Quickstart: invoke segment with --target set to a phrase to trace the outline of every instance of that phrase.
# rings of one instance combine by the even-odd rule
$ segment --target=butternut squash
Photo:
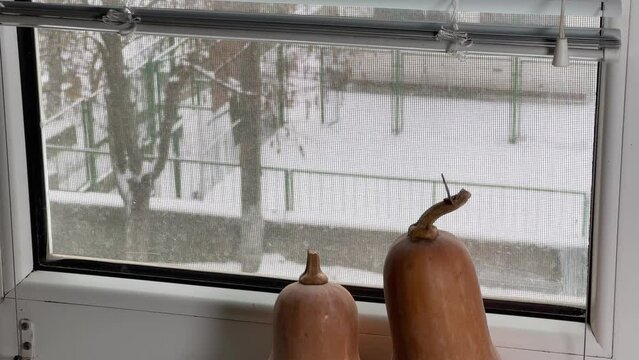
[[[321,271],[319,254],[310,250],[307,255],[307,262],[306,269],[297,282],[289,285],[281,291],[275,305],[273,327],[273,347],[269,360],[359,360],[358,339],[358,317],[357,308],[353,298],[347,290],[338,284],[329,282],[327,276]]]
[[[463,243],[452,234],[438,229],[433,224],[438,218],[465,205],[471,194],[463,188],[457,195],[450,197],[428,209],[415,224],[410,226],[407,233],[400,236],[391,247],[385,260],[384,273],[384,293],[392,338],[394,360],[500,360],[490,337],[478,279],[469,252]]]

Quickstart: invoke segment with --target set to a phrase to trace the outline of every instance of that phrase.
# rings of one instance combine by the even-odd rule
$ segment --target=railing
[[[594,101],[596,94],[596,82],[591,81],[596,75],[597,64],[591,61],[573,60],[570,69],[545,77],[539,77],[540,70],[558,71],[548,66],[550,59],[524,58],[516,56],[492,55],[467,55],[463,62],[444,53],[423,52],[407,50],[353,49],[331,48],[338,53],[336,63],[326,65],[323,61],[319,70],[321,79],[328,73],[338,78],[351,71],[348,81],[382,91],[389,97],[391,111],[388,116],[391,124],[390,130],[393,135],[399,135],[403,132],[404,116],[410,112],[405,110],[407,97],[413,93],[421,93],[428,96],[442,96],[482,98],[497,98],[510,103],[510,118],[508,142],[514,144],[520,142],[522,137],[522,105],[527,101],[538,101],[547,97],[564,98],[575,102]],[[340,119],[325,119],[322,111],[322,121],[334,122]],[[589,76],[578,76],[588,72]],[[322,110],[325,105],[322,97]]]
[[[343,226],[393,231],[401,231],[418,217],[425,208],[446,196],[442,180],[348,173],[264,166],[262,170],[262,201],[265,214],[276,220],[308,224]],[[590,193],[563,189],[449,181],[449,187],[466,188],[473,192],[473,200],[467,206],[468,211],[463,223],[457,222],[459,218],[442,218],[441,225],[450,224],[466,235],[481,238],[499,238],[505,236],[512,240],[526,241],[533,234],[540,234],[540,245],[555,245],[555,241],[567,238],[578,239],[585,246],[589,228],[590,210]],[[169,163],[155,185],[154,197],[177,198],[179,193],[183,199],[202,200],[212,207],[220,207],[220,212],[241,215],[240,170],[239,164],[195,159],[169,157]],[[87,158],[93,158],[97,163],[98,178],[104,181],[110,174],[110,165],[107,151],[94,149],[77,149],[48,145],[47,149],[54,159],[61,156],[75,161],[77,171],[82,170]],[[71,191],[114,190],[104,186],[90,187],[91,181],[80,175],[71,176],[57,171],[60,182],[50,178],[50,184],[66,184],[56,189]],[[176,167],[180,169],[179,180],[174,172]]]

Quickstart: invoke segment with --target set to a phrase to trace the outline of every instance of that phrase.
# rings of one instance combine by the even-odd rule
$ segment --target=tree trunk
[[[239,59],[239,79],[243,93],[240,98],[241,110],[241,121],[239,125],[240,153],[241,185],[241,204],[242,212],[241,219],[240,260],[242,264],[242,272],[257,272],[259,268],[263,251],[262,245],[264,228],[264,221],[262,216],[261,197],[261,113],[261,95],[260,52],[259,43],[250,43]]]
[[[120,36],[112,34],[101,34],[102,42],[100,47],[108,90],[106,97],[107,107],[107,126],[110,158],[119,193],[125,205],[125,235],[123,250],[126,260],[145,262],[149,261],[150,236],[149,213],[149,204],[156,179],[160,176],[167,162],[173,131],[173,127],[178,118],[178,107],[182,90],[191,79],[193,74],[190,68],[182,66],[172,69],[170,80],[164,89],[165,101],[162,113],[162,119],[158,125],[158,139],[154,147],[156,158],[144,167],[144,150],[141,144],[142,140],[140,126],[137,117],[136,107],[131,96],[131,81],[126,75],[123,54],[123,44]]]
[[[103,59],[107,86],[108,90],[106,98],[109,141],[111,159],[114,166],[120,174],[125,174],[129,169],[132,175],[141,175],[143,158],[142,150],[139,146],[139,132],[135,117],[135,106],[131,98],[131,85],[129,80],[126,76],[123,55],[123,42],[118,34],[101,34],[104,46],[104,54]]]
[[[139,182],[134,180],[128,182],[131,195],[129,203],[125,205],[127,210],[126,225],[125,254],[126,260],[141,262],[149,261],[150,228],[149,221],[149,205],[152,186],[147,175],[142,177],[142,181]]]
[[[107,126],[110,157],[112,168],[116,175],[118,191],[123,200],[125,207],[125,235],[123,247],[124,259],[132,261],[146,261],[149,236],[148,214],[149,200],[151,192],[151,185],[150,176],[142,176],[143,154],[139,144],[139,133],[134,111],[135,107],[131,98],[131,84],[125,73],[125,66],[122,52],[123,44],[119,35],[103,33],[101,37],[103,46],[102,51],[103,63],[108,91],[106,96],[107,110]]]

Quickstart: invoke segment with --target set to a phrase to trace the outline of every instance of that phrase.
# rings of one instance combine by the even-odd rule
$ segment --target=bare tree
[[[175,68],[169,82],[164,89],[164,107],[161,113],[158,138],[154,144],[145,143],[145,133],[133,94],[136,90],[128,74],[123,50],[129,42],[117,34],[86,34],[90,43],[98,49],[87,68],[91,93],[104,85],[106,104],[106,125],[109,154],[115,186],[124,204],[125,233],[123,250],[125,259],[135,261],[147,261],[150,243],[149,205],[154,187],[168,160],[172,129],[178,118],[178,105],[182,96],[181,91],[195,73],[209,73],[214,81],[236,95],[239,105],[237,133],[239,138],[241,181],[241,223],[239,253],[244,272],[257,272],[261,261],[264,226],[261,202],[261,145],[264,123],[261,69],[261,56],[271,48],[256,42],[239,42],[225,41],[222,47],[220,41],[193,41],[197,44],[191,53],[181,53],[183,65]],[[239,86],[235,85],[231,78],[236,79]],[[208,52],[208,59],[201,57]]]
[[[101,34],[98,47],[104,64],[103,68],[107,87],[106,99],[107,105],[107,127],[110,158],[118,191],[124,203],[126,223],[125,228],[125,256],[126,260],[146,261],[149,243],[149,204],[155,182],[162,172],[167,162],[172,128],[178,118],[177,108],[181,91],[192,75],[191,69],[185,66],[177,66],[164,90],[165,100],[158,136],[152,161],[145,161],[145,151],[140,134],[140,127],[137,120],[136,108],[131,95],[131,84],[126,75],[123,54],[123,42],[121,36],[110,34]]]

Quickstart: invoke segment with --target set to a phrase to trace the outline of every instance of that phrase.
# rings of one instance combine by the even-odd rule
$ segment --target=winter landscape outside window
[[[465,187],[474,197],[456,216],[441,219],[439,225],[463,238],[472,252],[485,298],[584,308],[586,301],[598,71],[597,60],[573,59],[569,68],[553,68],[549,58],[490,54],[463,54],[456,56],[434,51],[425,51],[140,35],[129,36],[81,31],[36,30],[36,39],[49,223],[49,253],[53,257],[145,264],[165,268],[293,279],[301,272],[307,247],[321,252],[326,273],[334,280],[350,285],[381,288],[383,260],[389,246],[426,208],[446,195],[439,173],[444,173],[453,191]],[[340,9],[243,5],[245,10],[340,16]],[[437,14],[348,9],[347,16],[390,17],[418,20]],[[543,18],[530,19],[468,14],[468,22],[544,22]],[[572,26],[598,26],[589,18],[574,18]]]

